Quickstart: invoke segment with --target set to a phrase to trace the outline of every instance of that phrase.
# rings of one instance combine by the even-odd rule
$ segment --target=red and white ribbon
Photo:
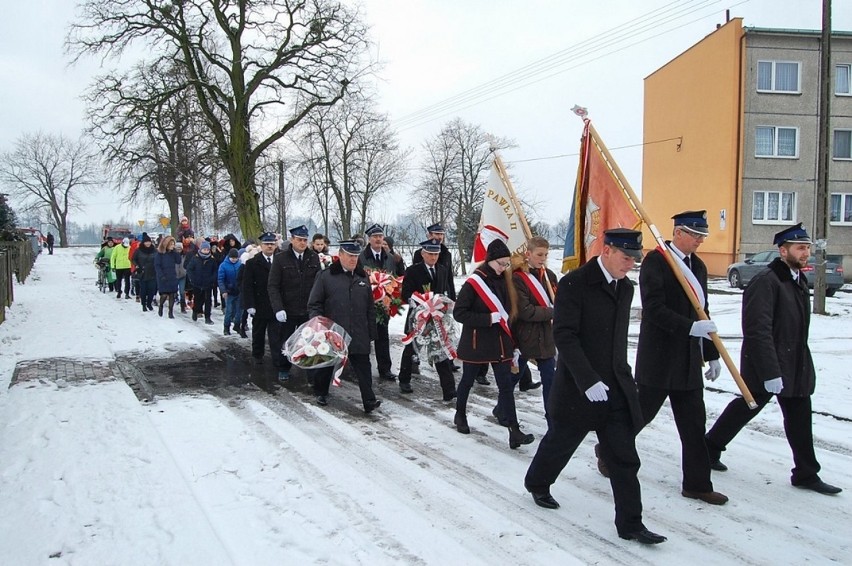
[[[456,359],[457,353],[453,346],[443,320],[448,308],[447,300],[445,296],[431,292],[414,292],[411,299],[415,313],[413,323],[415,327],[402,340],[403,345],[411,344],[417,336],[422,335],[427,323],[432,320],[436,329],[439,333],[444,350],[450,359]]]
[[[492,312],[500,315],[499,323],[507,335],[512,339],[512,334],[509,325],[509,316],[500,300],[494,293],[485,283],[483,279],[478,274],[472,274],[467,280],[480,298]]]
[[[538,303],[539,306],[553,308],[553,304],[548,294],[538,279],[527,272],[519,271],[515,273],[520,276],[523,281],[529,289],[531,293]]]

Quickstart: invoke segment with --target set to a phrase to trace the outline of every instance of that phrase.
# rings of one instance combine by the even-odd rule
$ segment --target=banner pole
[[[648,227],[657,243],[657,247],[663,255],[676,278],[689,299],[698,316],[699,320],[710,320],[676,263],[660,232],[650,218],[647,212],[603,142],[598,135],[593,125],[589,124],[589,133],[593,136],[593,140],[599,147],[609,166],[615,174],[623,190],[634,208]],[[710,335],[711,340],[720,354],[749,408],[756,409],[758,406],[734,363],[717,333],[713,331]]]

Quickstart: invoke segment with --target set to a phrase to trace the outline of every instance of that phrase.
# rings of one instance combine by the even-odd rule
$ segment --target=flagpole
[[[517,199],[515,191],[502,160],[494,149],[494,155],[495,165],[499,175],[505,186],[510,199],[519,217],[525,236],[528,242],[532,237],[532,233],[524,212]],[[547,273],[547,267],[545,264],[544,268],[545,270],[544,277],[551,299],[556,296]]]
[[[699,320],[710,320],[683,274],[678,267],[663,237],[651,219],[602,140],[598,135],[593,125],[589,122],[589,135],[593,136],[592,141],[597,144],[608,165],[615,174],[622,189],[633,207],[648,227],[657,243],[659,249],[669,265],[673,273],[689,299],[698,316]],[[742,378],[738,370],[717,333],[709,333],[711,340],[718,350],[749,408],[754,409],[758,407],[751,393]]]

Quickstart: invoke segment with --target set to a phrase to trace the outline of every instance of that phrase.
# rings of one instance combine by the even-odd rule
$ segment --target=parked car
[[[741,289],[747,286],[753,277],[761,271],[771,262],[780,255],[776,249],[757,253],[744,261],[731,264],[727,269],[727,278],[730,286]],[[826,262],[826,295],[830,297],[843,285],[843,267],[835,262]],[[811,256],[806,267],[802,269],[808,280],[809,287],[813,289],[815,274],[815,257]]]

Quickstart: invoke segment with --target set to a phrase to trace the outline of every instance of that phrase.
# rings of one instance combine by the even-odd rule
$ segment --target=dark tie
[[[267,260],[269,265],[271,266],[272,262],[272,256],[267,256]]]
[[[428,268],[430,279],[434,281],[435,279],[435,274],[433,266]]]
[[[380,254],[376,254],[375,256],[377,264],[381,264],[381,256]]]
[[[688,255],[684,257],[684,260],[683,260],[687,268],[691,271],[691,259],[689,255]]]
[[[615,280],[613,279],[609,284],[612,290],[613,294],[617,294],[617,280]]]

